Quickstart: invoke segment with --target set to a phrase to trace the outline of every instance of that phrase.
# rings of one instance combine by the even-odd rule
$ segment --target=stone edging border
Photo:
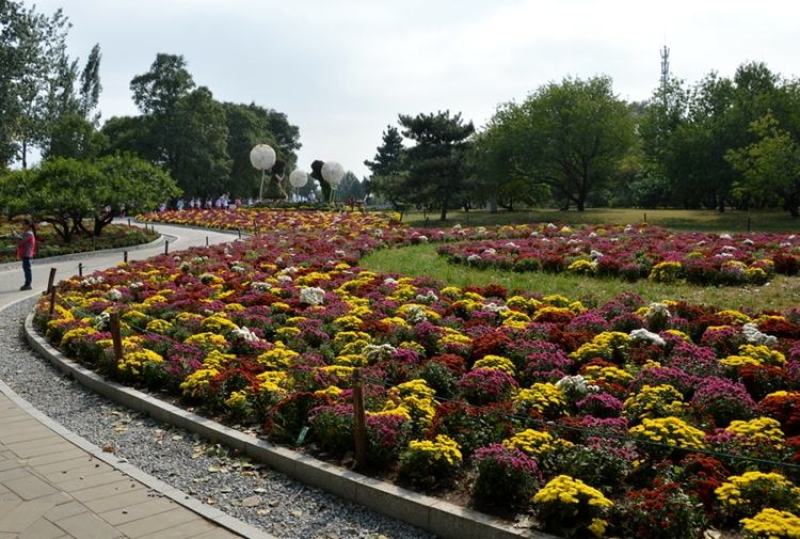
[[[160,234],[158,238],[146,243],[142,243],[124,247],[117,247],[99,250],[78,252],[41,258],[34,258],[31,264],[35,266],[44,265],[54,262],[61,262],[73,260],[77,260],[92,256],[136,251],[155,247],[161,244],[166,240],[173,241],[178,238],[167,234]],[[7,262],[0,264],[0,271],[16,268],[19,266],[19,262]]]
[[[184,410],[135,389],[107,380],[66,357],[34,330],[32,313],[27,316],[24,327],[26,339],[33,348],[60,370],[85,386],[113,401],[149,415],[158,420],[196,433],[203,437],[236,449],[261,462],[300,481],[323,489],[350,501],[431,532],[446,539],[557,539],[553,536],[527,529],[516,528],[501,520],[482,513],[400,487],[388,482],[362,475],[304,454],[243,433],[212,420]],[[220,511],[203,506],[212,511]]]
[[[37,409],[0,380],[0,392],[16,405],[50,430],[91,455],[146,486],[150,489],[208,520],[244,538],[267,539],[275,539],[273,536],[253,526],[224,513],[220,510],[207,505],[199,500],[147,473],[124,460],[104,451],[99,447],[69,430]],[[55,366],[59,366],[46,352],[42,352],[30,338],[32,328],[32,315],[28,315],[25,322],[25,331],[28,341],[37,352],[41,353],[50,360]],[[5,310],[19,303],[30,300],[32,297],[26,297],[12,303],[0,310]],[[70,370],[59,369],[70,375]]]

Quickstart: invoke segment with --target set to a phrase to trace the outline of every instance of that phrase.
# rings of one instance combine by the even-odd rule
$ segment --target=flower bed
[[[104,228],[101,236],[93,238],[89,235],[81,234],[76,234],[70,243],[66,244],[61,240],[49,225],[41,225],[37,231],[37,258],[42,258],[88,252],[99,250],[127,247],[149,242],[158,238],[158,234],[143,229],[139,227],[129,227],[124,225],[110,224]],[[5,238],[0,240],[0,263],[16,261],[16,242],[12,239]]]
[[[761,233],[731,235],[693,232],[673,232],[654,226],[587,226],[573,229],[550,224],[540,226],[527,237],[510,241],[495,239],[441,246],[438,251],[452,262],[519,271],[567,272],[590,276],[612,276],[634,281],[643,277],[662,282],[683,280],[697,284],[727,285],[764,284],[775,274],[796,275],[800,266],[800,235]]]
[[[668,301],[647,305],[635,296],[623,296],[602,306],[586,306],[563,297],[511,293],[498,286],[463,290],[421,278],[412,279],[359,270],[357,259],[372,248],[409,241],[414,233],[373,215],[299,212],[260,212],[260,236],[230,244],[164,255],[61,282],[55,317],[48,320],[46,299],[38,304],[35,320],[48,339],[74,358],[119,381],[167,393],[204,412],[234,424],[262,426],[264,435],[279,443],[300,444],[325,459],[347,461],[353,449],[353,378],[357,368],[364,381],[368,457],[373,473],[446,496],[470,493],[475,506],[505,515],[532,512],[539,527],[567,536],[699,537],[707,526],[743,530],[756,538],[771,526],[794,525],[800,505],[800,402],[800,309],[784,313],[741,313]],[[115,309],[122,316],[123,360],[114,359],[108,319]],[[229,212],[206,223],[217,227],[236,215]]]

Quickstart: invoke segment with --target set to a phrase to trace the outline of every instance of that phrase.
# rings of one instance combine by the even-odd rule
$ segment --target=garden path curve
[[[0,539],[30,537],[40,539],[54,538],[175,537],[213,538],[238,537],[230,528],[248,537],[260,535],[255,529],[207,507],[175,490],[101,450],[40,413],[0,381]],[[39,293],[46,288],[50,266],[57,269],[57,279],[76,274],[81,262],[85,274],[120,263],[123,255],[121,250],[93,255],[89,253],[47,263],[43,260],[34,267],[33,291],[20,291],[21,268],[0,269],[0,310]],[[171,236],[169,248],[175,250],[230,241],[234,234],[163,225],[155,228],[161,234]],[[129,260],[146,258],[165,252],[163,244],[129,251]],[[216,522],[203,518],[202,513],[211,518],[218,517]],[[180,505],[170,498],[182,499]],[[192,505],[193,511],[182,504]]]

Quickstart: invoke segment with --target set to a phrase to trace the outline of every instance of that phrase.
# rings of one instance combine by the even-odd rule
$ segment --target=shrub
[[[679,484],[672,482],[658,484],[652,488],[630,491],[615,508],[615,519],[623,536],[657,539],[693,539],[702,537],[706,522],[702,505],[684,491]]]
[[[413,483],[423,487],[432,487],[437,483],[452,476],[460,468],[462,461],[462,454],[456,441],[445,435],[436,435],[435,440],[412,440],[400,456],[400,475]]]
[[[473,496],[477,505],[481,507],[506,510],[524,508],[529,502],[531,496],[542,481],[537,462],[518,449],[508,448],[498,443],[476,450],[474,457],[478,474],[473,487]]]
[[[613,507],[613,503],[598,490],[577,479],[564,475],[559,475],[550,481],[533,496],[537,516],[544,526],[545,530],[566,537],[586,536],[587,530],[597,536],[602,536],[607,526],[606,515],[609,509]]]

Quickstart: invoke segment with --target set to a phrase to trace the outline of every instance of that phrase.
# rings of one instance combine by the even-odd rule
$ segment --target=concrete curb
[[[61,262],[73,260],[81,260],[92,257],[96,255],[104,255],[118,253],[137,251],[154,247],[164,243],[165,240],[173,241],[178,238],[173,236],[161,234],[158,238],[150,242],[141,244],[136,244],[125,247],[118,247],[106,249],[80,252],[41,258],[33,258],[32,265],[36,266],[45,265],[56,262]],[[0,264],[0,272],[19,267],[20,262],[10,262]]]
[[[218,509],[209,506],[168,484],[110,453],[103,452],[101,448],[69,430],[59,423],[39,411],[0,380],[0,392],[20,408],[46,427],[76,446],[151,489],[204,518],[244,538],[275,539],[275,537],[257,528],[224,513]],[[30,337],[32,328],[32,315],[28,315],[25,322],[25,331],[28,341],[38,352],[43,353],[32,341]],[[32,299],[28,297],[12,303],[2,309],[7,309],[17,304]],[[62,371],[69,374],[69,371],[62,368]],[[42,354],[49,359],[48,353]],[[51,360],[56,367],[58,364]]]
[[[456,539],[556,539],[553,536],[525,529],[516,528],[497,518],[432,497],[422,494],[324,462],[313,457],[243,433],[212,420],[184,410],[137,390],[108,380],[70,360],[46,341],[33,327],[33,313],[25,319],[25,336],[31,346],[60,370],[101,395],[125,406],[148,414],[158,420],[196,433],[203,437],[232,447],[304,483],[324,489],[345,499],[431,532],[440,537]]]

